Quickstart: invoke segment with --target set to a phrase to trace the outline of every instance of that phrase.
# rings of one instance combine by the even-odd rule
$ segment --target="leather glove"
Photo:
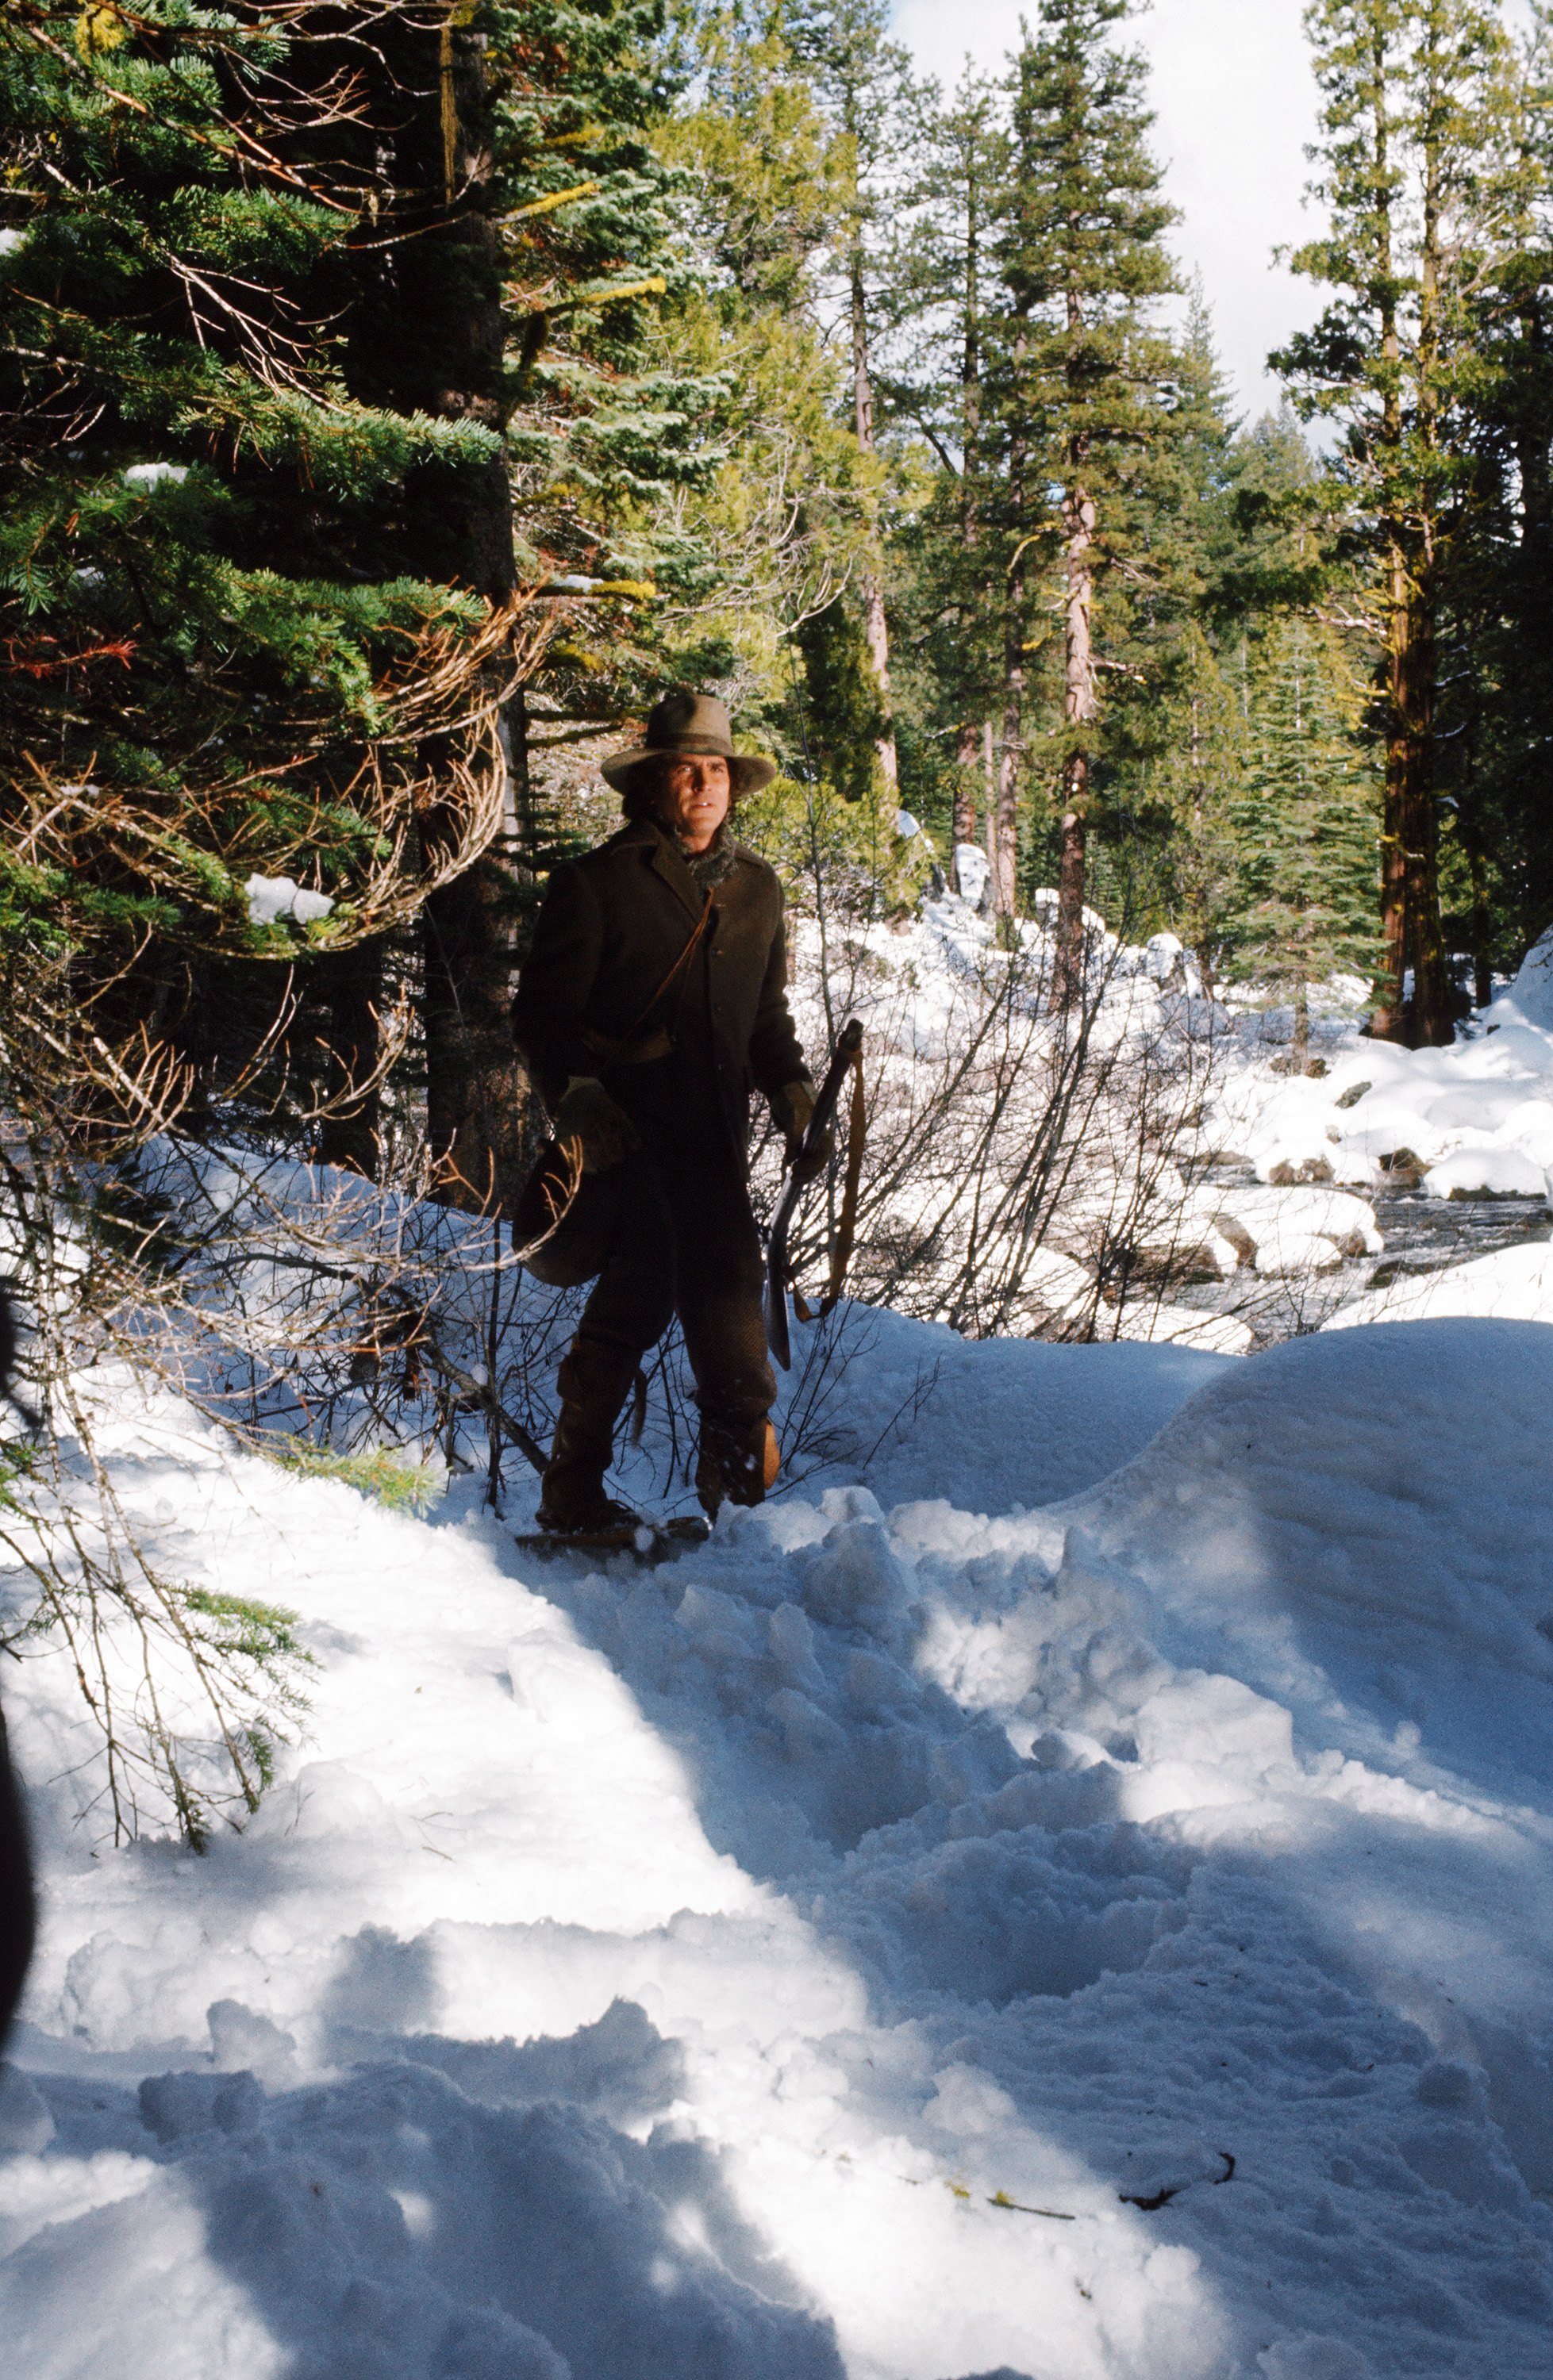
[[[818,1148],[806,1159],[802,1157],[802,1143],[818,1097],[813,1082],[804,1077],[784,1085],[772,1099],[773,1112],[786,1137],[785,1163],[795,1170],[799,1181],[811,1181],[824,1171],[835,1151],[834,1130],[827,1125]]]
[[[597,1078],[571,1076],[554,1117],[554,1134],[558,1144],[580,1143],[583,1174],[604,1172],[619,1164],[632,1149],[640,1146],[640,1137],[630,1121]]]

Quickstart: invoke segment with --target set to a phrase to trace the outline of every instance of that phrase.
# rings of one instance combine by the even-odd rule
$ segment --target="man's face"
[[[731,784],[728,762],[721,756],[695,756],[666,762],[657,804],[658,816],[691,851],[705,851],[727,817],[730,806]]]

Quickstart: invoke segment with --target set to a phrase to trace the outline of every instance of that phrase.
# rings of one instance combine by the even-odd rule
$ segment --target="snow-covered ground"
[[[535,1563],[464,1482],[423,1522],[234,1451],[175,1404],[124,1412],[109,1437],[116,1477],[168,1569],[299,1609],[314,1659],[310,1719],[254,1822],[200,1858],[158,1842],[109,1851],[85,1814],[98,1776],[62,1656],[9,1669],[6,1700],[35,1801],[45,1890],[44,1938],[0,2113],[0,2363],[17,2380],[955,2380],[995,2373],[1044,2380],[1537,2380],[1547,2372],[1553,2266],[1553,1330],[1516,1321],[1436,1321],[1309,1337],[1241,1362],[1166,1347],[972,1346],[887,1316],[847,1378],[860,1439],[872,1441],[935,1363],[933,1385],[862,1478],[814,1479],[662,1570]]]
[[[1124,947],[1092,916],[1095,1048],[1133,1051],[1075,1125],[1061,1190],[1023,1262],[1025,1293],[1001,1328],[1069,1329],[1231,1354],[1332,1322],[1447,1314],[1553,1319],[1553,1270],[1546,1249],[1553,1181],[1553,930],[1451,1049],[1414,1051],[1361,1038],[1358,981],[1339,978],[1313,1006],[1311,1051],[1319,1071],[1290,1073],[1290,1014],[1203,1001],[1193,964],[1172,935]],[[908,1151],[948,1152],[948,1162],[899,1164],[889,1213],[900,1237],[920,1236],[952,1279],[972,1219],[1025,1164],[1050,1090],[1054,894],[1037,894],[1012,959],[1001,950],[991,919],[952,893],[924,900],[912,918],[830,938],[831,1012],[855,1007],[869,1025],[875,1143],[888,1138],[894,1101]],[[819,942],[807,924],[799,930],[798,1002],[812,1043],[824,1041]],[[995,1081],[968,1074],[956,1100],[940,1087],[958,1053],[981,1039],[1021,1059]],[[1130,1243],[1142,1265],[1122,1300],[1095,1291],[1096,1257]],[[988,1035],[985,1017],[1006,982],[1018,986],[1010,1007],[1042,1022]],[[931,1267],[895,1293],[928,1312],[941,1284]],[[985,1107],[1006,1099],[1003,1136],[981,1141]],[[1402,1245],[1388,1250],[1382,1207],[1397,1220]],[[874,1272],[865,1235],[855,1266],[865,1280]],[[1518,1243],[1477,1258],[1485,1240]]]
[[[1120,1317],[1114,1344],[967,1342],[941,1327],[853,1308],[795,1488],[661,1570],[540,1561],[515,1544],[532,1510],[525,1474],[498,1520],[466,1476],[424,1520],[243,1453],[184,1406],[104,1383],[113,1481],[161,1572],[299,1612],[312,1706],[255,1818],[205,1853],[103,1840],[101,1755],[61,1650],[6,1665],[6,1706],[32,1798],[45,1899],[43,1943],[0,2101],[0,2374],[15,2380],[1543,2380],[1553,2306],[1553,937],[1456,1049],[1408,1054],[1320,1019],[1321,1076],[1279,1073],[1276,1021],[1205,1011],[1178,948],[1164,938],[1115,962],[1103,1030],[1207,1045],[1206,1089],[1133,1213],[1197,1261],[1200,1287]],[[952,898],[865,937],[848,996],[891,1020],[898,1075],[951,1058],[959,1004],[997,962],[987,924]],[[1515,1243],[1465,1263],[1387,1249],[1401,1184],[1410,1216],[1513,1218]],[[1053,1313],[1082,1281],[1083,1234],[1040,1249]],[[1242,1356],[1274,1316],[1314,1334]],[[624,1485],[651,1493],[652,1430]]]

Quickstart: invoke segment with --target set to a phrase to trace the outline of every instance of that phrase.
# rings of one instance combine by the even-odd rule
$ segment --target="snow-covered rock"
[[[975,844],[959,844],[954,848],[955,877],[960,894],[973,910],[981,905],[986,890],[990,870],[985,852]]]
[[[1423,1177],[1422,1187],[1432,1196],[1450,1199],[1545,1197],[1547,1186],[1545,1169],[1521,1148],[1469,1144],[1431,1166]]]
[[[1410,1050],[1385,1043],[1351,1041],[1323,1077],[1282,1083],[1263,1065],[1232,1066],[1211,1109],[1206,1128],[1213,1146],[1252,1160],[1260,1179],[1273,1184],[1327,1179],[1358,1187],[1378,1184],[1386,1172],[1418,1175],[1431,1196],[1543,1196],[1553,1160],[1553,1024],[1546,980],[1553,957],[1552,933],[1528,957],[1515,983],[1497,998],[1486,1027],[1443,1050]]]
[[[1344,1257],[1381,1253],[1384,1245],[1372,1207],[1348,1192],[1315,1186],[1268,1188],[1237,1184],[1225,1189],[1198,1192],[1199,1200],[1213,1202],[1216,1227],[1236,1246],[1243,1260],[1264,1274],[1286,1276],[1342,1262]]]

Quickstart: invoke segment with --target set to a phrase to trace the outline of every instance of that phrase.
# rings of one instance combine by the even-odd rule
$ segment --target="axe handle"
[[[774,1359],[783,1371],[790,1367],[791,1354],[788,1308],[788,1242],[792,1218],[805,1183],[801,1176],[802,1159],[817,1155],[836,1113],[843,1084],[862,1046],[863,1029],[861,1020],[852,1017],[838,1036],[799,1152],[773,1219],[767,1250],[765,1318],[767,1343]]]

